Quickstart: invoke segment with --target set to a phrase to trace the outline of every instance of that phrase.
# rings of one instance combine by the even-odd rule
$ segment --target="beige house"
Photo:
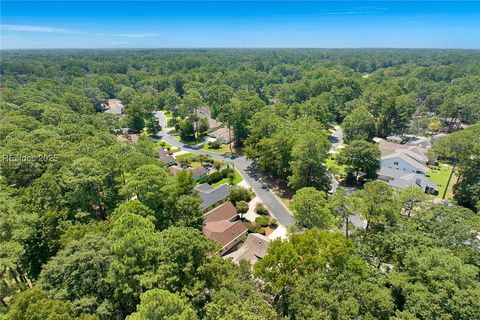
[[[229,202],[227,202],[206,213],[204,216],[205,221],[203,228],[203,232],[205,236],[221,245],[220,255],[223,255],[245,238],[247,231],[246,227],[243,224],[238,218],[238,214],[236,208]]]
[[[260,259],[261,259],[266,255],[267,251],[270,241],[270,239],[260,234],[256,233],[252,233],[248,235],[248,236],[244,244],[237,250],[223,257],[227,259],[231,258],[234,263],[239,264],[243,260],[249,261],[252,264],[256,263]]]

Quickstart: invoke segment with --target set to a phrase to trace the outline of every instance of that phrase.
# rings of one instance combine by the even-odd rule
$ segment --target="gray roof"
[[[428,187],[434,189],[438,186],[436,183],[430,181],[429,178],[424,175],[415,173],[398,170],[386,167],[381,167],[378,173],[381,176],[389,177],[391,179],[387,182],[391,187],[398,188],[405,188],[409,186],[418,186],[424,190]]]
[[[402,142],[404,141],[404,137],[403,137],[396,135],[390,135],[392,136],[387,136],[386,140],[387,139],[388,140]]]
[[[416,146],[427,149],[431,148],[431,144],[430,139],[425,138],[421,137],[413,137],[411,138],[410,138],[406,145],[411,146]]]
[[[398,158],[397,157],[406,162],[417,169],[426,172],[430,169],[411,157],[409,155],[402,151],[385,156],[384,156],[380,159],[383,160],[394,158]]]
[[[215,188],[212,187],[206,183],[205,183],[193,188],[199,192],[199,195],[202,200],[202,208],[206,209],[214,204],[224,200],[227,198],[230,187],[228,184],[223,184]]]
[[[171,154],[167,153],[163,148],[160,148],[156,150],[160,160],[165,163],[168,164],[174,162],[175,162],[175,157]]]

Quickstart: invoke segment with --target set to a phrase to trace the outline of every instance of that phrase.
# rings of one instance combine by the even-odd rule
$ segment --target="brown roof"
[[[204,219],[206,223],[211,222],[225,220],[231,220],[231,219],[236,217],[237,215],[237,211],[236,209],[231,202],[227,202],[210,211],[205,214]]]
[[[205,236],[219,243],[224,247],[237,238],[247,232],[246,228],[241,221],[232,222],[225,220],[221,221],[217,221],[206,223],[203,228],[203,232]]]
[[[207,173],[207,171],[203,165],[200,165],[200,166],[193,168],[189,169],[192,173],[194,177],[198,177],[203,175]]]
[[[201,166],[194,168],[189,168],[185,169],[191,172],[192,172],[193,176],[196,178],[208,172],[207,171],[201,164]],[[175,175],[179,172],[183,170],[184,170],[181,166],[177,165],[169,167],[169,169],[173,175]]]
[[[245,245],[248,249],[250,251],[256,256],[260,258],[263,258],[266,254],[269,245],[270,239],[260,234],[254,233],[250,233],[245,243]]]
[[[247,238],[245,242],[238,250],[231,253],[225,256],[225,258],[232,258],[233,262],[238,263],[242,260],[247,260],[253,264],[257,261],[265,256],[269,245],[270,239],[260,234],[256,233],[250,233]]]

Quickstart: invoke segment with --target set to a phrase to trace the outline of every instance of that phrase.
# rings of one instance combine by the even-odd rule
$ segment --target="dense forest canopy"
[[[1,51],[0,152],[0,309],[6,319],[404,319],[480,319],[480,219],[477,212],[480,208],[480,51],[468,50],[294,50],[288,49],[226,50],[7,50]],[[216,255],[219,247],[202,234],[202,207],[191,176],[182,174],[172,177],[156,158],[155,143],[145,135],[135,143],[120,143],[114,135],[125,126],[137,131],[154,132],[160,130],[152,112],[163,109],[174,115],[174,125],[183,139],[195,139],[202,130],[195,113],[201,106],[209,107],[212,116],[232,129],[236,151],[244,153],[263,172],[286,183],[295,193],[292,208],[298,221],[288,240],[273,240],[266,256],[252,268],[246,264],[236,265]],[[338,161],[370,180],[377,176],[379,152],[371,138],[399,134],[449,134],[433,147],[436,156],[457,167],[453,207],[434,204],[415,188],[394,191],[383,182],[370,181],[351,196],[341,192],[328,196],[330,180],[325,163],[329,147],[328,130],[341,124],[348,146]],[[116,99],[126,104],[124,120],[102,112],[107,99]],[[348,217],[356,212],[367,220],[367,229],[348,232]],[[330,232],[346,224],[346,232]]]

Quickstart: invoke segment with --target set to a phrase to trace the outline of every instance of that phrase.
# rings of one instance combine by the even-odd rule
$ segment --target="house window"
[[[395,161],[394,164],[395,165],[399,165],[399,162]]]

